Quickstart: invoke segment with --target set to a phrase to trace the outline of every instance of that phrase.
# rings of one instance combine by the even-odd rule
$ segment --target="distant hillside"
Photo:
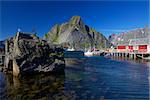
[[[57,24],[53,27],[52,28],[46,35],[45,33],[44,39],[45,39],[50,42],[48,43],[59,44],[63,44],[61,45],[66,46],[70,48],[75,48],[77,50],[85,50],[85,48],[88,49],[93,47],[100,48],[98,49],[103,48],[107,48],[109,46],[109,42],[104,35],[103,35],[92,28],[84,24],[80,16],[73,16],[70,20],[69,22],[64,23],[60,25]]]
[[[129,31],[129,32],[118,34],[113,34],[110,36],[109,37],[109,41],[116,46],[119,45],[125,45],[129,44],[131,38],[132,39],[144,38],[142,39],[146,38],[150,38],[150,26],[148,26],[144,28],[141,28]]]

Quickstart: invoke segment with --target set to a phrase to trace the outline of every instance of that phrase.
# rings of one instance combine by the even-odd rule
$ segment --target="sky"
[[[69,21],[72,16],[76,15],[81,16],[82,19],[85,24],[95,29],[100,32],[107,37],[111,34],[114,33],[119,33],[138,28],[142,28],[146,26],[149,26],[149,4],[148,0],[128,1],[122,0],[124,1],[113,1],[108,0],[106,1],[71,1],[4,1],[0,0],[0,40],[1,40],[14,36],[17,31],[18,27],[19,28],[24,32],[32,32],[33,28],[37,32],[38,36],[43,37],[45,33],[46,33],[56,24],[60,24]]]

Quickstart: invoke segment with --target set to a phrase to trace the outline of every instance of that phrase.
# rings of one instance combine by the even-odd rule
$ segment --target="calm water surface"
[[[37,99],[48,100],[149,100],[149,79],[148,81],[149,76],[150,62],[142,61],[134,61],[122,59],[115,58],[111,59],[100,57],[89,57],[87,58],[82,58],[75,63],[72,59],[68,60],[65,72],[65,74],[56,76],[52,75],[44,75],[42,74],[29,77],[25,77],[20,80],[11,76],[12,75],[5,75],[2,73],[0,73],[0,99],[19,100],[28,100],[32,99],[37,100]]]

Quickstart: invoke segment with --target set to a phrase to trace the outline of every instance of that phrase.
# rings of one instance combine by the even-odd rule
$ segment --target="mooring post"
[[[144,55],[142,52],[142,57],[143,59]]]
[[[134,59],[136,59],[136,53],[134,53]]]

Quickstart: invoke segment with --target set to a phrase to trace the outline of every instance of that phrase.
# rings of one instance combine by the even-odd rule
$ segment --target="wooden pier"
[[[150,56],[150,37],[145,37],[147,38],[139,38],[129,39],[121,41],[116,45],[113,47],[109,49],[109,53],[113,56],[126,57],[132,58],[135,59],[140,56],[142,58],[145,56]]]
[[[110,52],[109,52],[111,56],[124,57],[132,58],[133,59],[137,59],[139,54],[142,58],[143,57],[146,55],[150,55],[150,52],[122,52],[112,51]],[[107,53],[108,53],[108,52],[107,51]]]

